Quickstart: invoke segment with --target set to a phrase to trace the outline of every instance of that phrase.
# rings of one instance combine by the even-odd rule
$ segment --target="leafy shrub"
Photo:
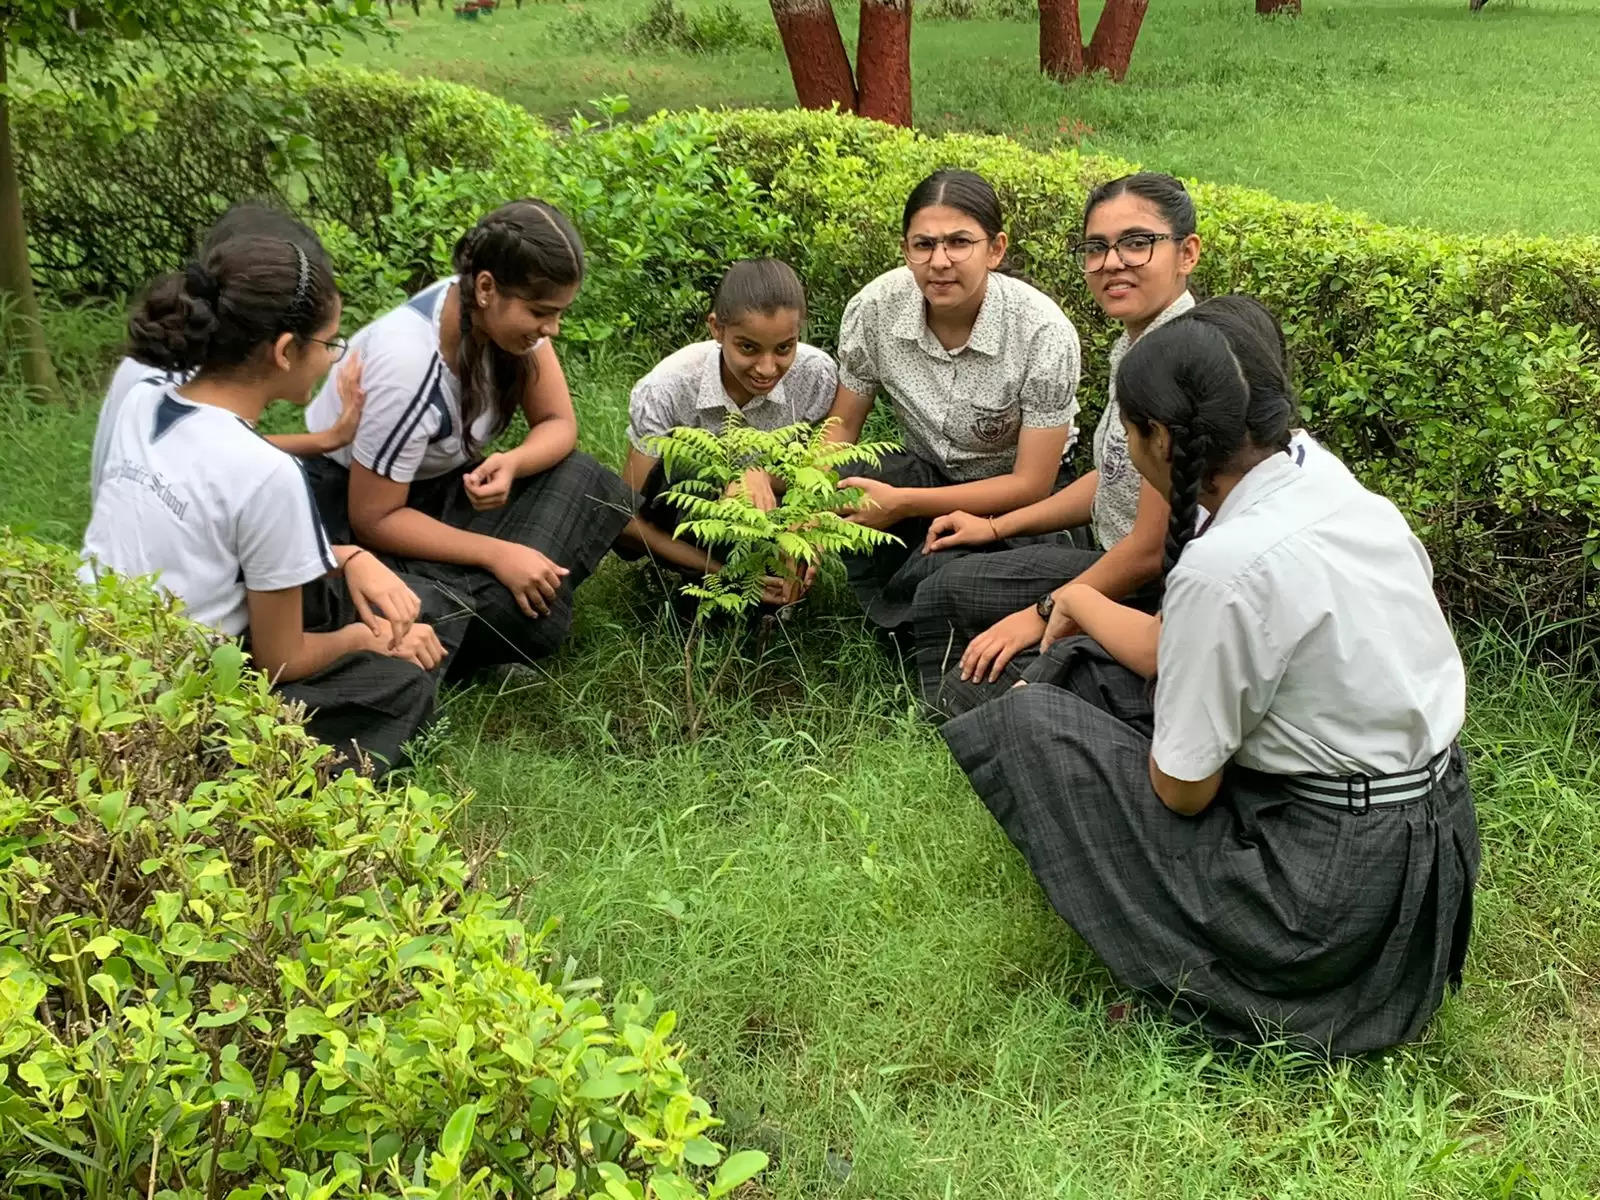
[[[1093,421],[1104,396],[1107,352],[1118,331],[1095,309],[1069,252],[1089,188],[1131,166],[1066,150],[1038,153],[1001,138],[959,135],[930,138],[859,119],[799,111],[659,114],[635,126],[618,123],[625,101],[604,101],[599,121],[577,119],[558,137],[525,114],[468,90],[347,72],[313,75],[324,126],[352,129],[350,149],[305,169],[309,196],[350,192],[360,203],[324,223],[360,314],[442,268],[439,256],[464,223],[511,191],[540,192],[569,211],[586,237],[594,266],[566,332],[578,346],[624,348],[640,356],[660,354],[697,335],[715,282],[731,258],[771,252],[791,260],[808,284],[812,340],[827,345],[849,295],[897,259],[897,214],[911,185],[938,165],[978,168],[1000,191],[1020,268],[1067,310],[1085,338],[1084,421]],[[1193,184],[1206,247],[1196,285],[1257,294],[1282,317],[1289,337],[1308,426],[1373,486],[1397,500],[1420,529],[1450,600],[1460,607],[1494,614],[1521,607],[1557,621],[1593,610],[1592,569],[1600,560],[1600,445],[1600,239],[1469,238],[1387,227],[1328,206],[1286,203],[1247,188]],[[129,206],[148,196],[152,212],[173,211],[162,157],[142,152],[111,166],[61,119],[41,151],[51,164],[31,166],[64,186],[29,199],[68,232],[82,221],[76,207],[111,175]],[[121,208],[91,219],[111,272],[124,270]],[[183,113],[174,132],[144,135],[169,148],[206,139]],[[250,179],[244,157],[208,168],[204,179]],[[368,92],[390,98],[369,119],[358,100]],[[129,245],[139,247],[146,217],[131,217]],[[23,104],[25,129],[51,123]],[[415,148],[384,160],[381,154],[408,137]],[[142,273],[119,274],[118,288]]]
[[[838,468],[844,463],[866,461],[876,465],[882,454],[895,448],[890,443],[840,443],[827,440],[829,421],[815,427],[803,423],[770,432],[756,429],[730,414],[723,435],[685,426],[651,440],[651,448],[677,482],[663,495],[685,514],[677,533],[690,533],[703,545],[718,552],[723,570],[684,590],[700,601],[700,614],[744,612],[759,604],[766,577],[798,578],[801,568],[819,566],[827,557],[868,551],[898,540],[890,533],[849,522],[836,512],[841,503],[857,503],[863,494],[859,488],[840,490]],[[765,512],[743,495],[729,495],[729,486],[750,470],[762,470],[782,484],[777,507]]]
[[[7,536],[0,540],[0,1124],[5,1195],[323,1200],[359,1194],[428,1200],[573,1195],[669,1200],[726,1195],[765,1165],[759,1153],[721,1158],[708,1105],[688,1087],[671,1012],[654,1018],[649,996],[604,1007],[595,982],[553,970],[542,948],[552,926],[525,928],[504,900],[472,887],[488,851],[465,856],[449,840],[456,801],[418,789],[382,791],[350,772],[330,779],[326,750],[310,741],[234,645],[199,630],[142,584],[108,580],[87,593],[73,585],[67,554]]]
[[[724,53],[747,48],[776,49],[779,45],[775,28],[766,19],[754,18],[727,0],[707,6],[685,10],[676,0],[653,0],[643,15],[631,22],[595,14],[591,9],[580,7],[566,15],[557,27],[559,35],[569,43],[580,47],[609,46],[629,54],[650,55],[667,46],[690,54]]]
[[[199,95],[158,90],[128,101],[141,116],[137,128],[120,136],[74,121],[70,99],[49,91],[22,96],[12,109],[34,261],[56,296],[123,294],[184,259],[206,227],[231,203],[249,197],[280,197],[311,219],[337,219],[371,243],[381,239],[383,218],[390,212],[392,181],[379,160],[391,153],[423,169],[493,169],[512,178],[527,178],[529,148],[549,135],[521,109],[474,89],[435,81],[402,80],[399,76],[323,66],[295,76],[287,93]]]
[[[928,0],[916,10],[918,19],[938,21],[1001,20],[1009,21],[1032,22],[1038,19],[1037,5],[1024,0]]]
[[[390,209],[377,219],[374,235],[333,220],[318,223],[340,272],[352,314],[357,318],[392,306],[422,281],[448,273],[450,246],[481,212],[515,194],[535,193],[557,205],[575,221],[589,249],[589,269],[580,296],[563,328],[563,341],[575,347],[615,341],[632,343],[641,350],[674,344],[705,318],[712,292],[730,260],[776,252],[794,236],[788,217],[767,207],[746,171],[725,161],[704,117],[691,114],[674,123],[625,124],[616,120],[628,109],[626,100],[615,96],[595,103],[600,119],[573,117],[566,137],[530,140],[520,177],[503,166],[476,170],[421,169],[396,158],[382,160],[391,191]]]
[[[1447,597],[1460,609],[1497,614],[1526,611],[1555,621],[1594,610],[1593,572],[1600,555],[1600,239],[1473,238],[1386,227],[1326,205],[1289,204],[1249,188],[1192,183],[1205,249],[1196,284],[1205,292],[1245,291],[1262,298],[1285,322],[1306,424],[1370,485],[1394,499],[1419,527]],[[1109,348],[1118,331],[1095,308],[1068,249],[1077,234],[1087,193],[1097,183],[1131,169],[1127,163],[1065,151],[1038,153],[1001,138],[959,135],[931,138],[857,119],[797,111],[720,113],[708,116],[726,157],[743,165],[800,234],[789,251],[807,286],[817,340],[825,340],[855,289],[897,261],[898,209],[915,181],[942,165],[979,169],[1000,191],[1019,268],[1066,309],[1085,339],[1084,422],[1093,422],[1103,401]]]
[[[625,34],[623,48],[635,53],[651,53],[664,44],[692,54],[720,53],[746,48],[768,48],[777,46],[776,32],[769,22],[752,18],[736,6],[726,1],[685,11],[675,0],[653,0],[646,12]]]

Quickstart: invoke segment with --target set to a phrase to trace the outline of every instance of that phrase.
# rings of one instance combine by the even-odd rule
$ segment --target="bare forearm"
[[[634,517],[620,536],[635,547],[649,553],[652,557],[682,568],[704,574],[714,573],[721,569],[721,563],[712,557],[708,551],[676,538],[666,531],[642,518]]]
[[[521,478],[539,474],[560,462],[575,449],[577,442],[577,428],[575,420],[563,418],[552,418],[535,424],[519,446],[509,452],[514,461],[516,477]]]
[[[331,632],[302,633],[297,646],[287,655],[274,662],[258,659],[257,665],[277,683],[289,683],[315,674],[350,654],[379,648],[377,640],[364,625],[356,623]]]
[[[1066,612],[1083,632],[1097,642],[1123,666],[1149,680],[1156,676],[1160,622],[1158,618],[1118,603],[1092,588],[1076,581],[1059,595],[1057,603],[1064,605]]]
[[[1036,502],[994,517],[994,528],[1001,538],[1037,535],[1078,527],[1089,522],[1098,473],[1092,472],[1060,491]]]
[[[305,433],[282,434],[266,436],[266,440],[277,448],[289,454],[299,457],[311,457],[327,453],[339,446],[327,432],[319,433],[306,432]]]
[[[824,439],[830,442],[854,444],[858,441],[873,404],[873,397],[853,392],[841,386],[834,402],[825,419],[828,423]]]
[[[486,568],[497,545],[495,538],[458,529],[410,507],[400,507],[371,523],[357,525],[357,532],[363,542],[375,549],[398,556]]]
[[[1152,554],[1149,549],[1136,543],[1133,537],[1125,537],[1114,545],[1091,566],[1075,578],[1075,582],[1090,587],[1112,600],[1120,600],[1132,594],[1160,575],[1163,566],[1160,546]]]
[[[1046,498],[1049,491],[1049,481],[1038,481],[1014,474],[1007,474],[983,480],[939,487],[903,489],[903,503],[908,517],[932,517],[959,510],[979,514],[1008,514]]]

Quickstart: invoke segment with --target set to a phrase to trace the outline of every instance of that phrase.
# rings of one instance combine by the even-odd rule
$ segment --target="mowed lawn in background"
[[[555,959],[625,995],[642,986],[678,1012],[696,1083],[717,1103],[730,1144],[767,1149],[775,1168],[740,1200],[978,1200],[1054,1198],[1389,1200],[1417,1197],[1588,1198],[1600,1193],[1600,790],[1594,686],[1488,631],[1464,630],[1472,687],[1467,735],[1485,842],[1484,877],[1467,985],[1416,1046],[1330,1066],[1276,1050],[1221,1052],[1129,1000],[1058,918],[915,706],[903,674],[870,637],[835,577],[761,642],[712,639],[710,656],[737,647],[750,661],[730,672],[695,738],[686,737],[682,634],[646,568],[609,561],[582,593],[574,639],[556,660],[449,697],[418,774],[425,785],[475,794],[471,822],[505,836],[499,883],[522,888],[528,916],[561,915]],[[79,310],[51,320],[51,341],[78,408],[44,408],[21,401],[14,363],[0,363],[0,522],[75,545],[87,516],[86,472],[100,382],[119,319],[113,311]],[[631,365],[570,371],[588,449],[616,463]]]
[[[1125,86],[1097,79],[1060,86],[1038,73],[1036,22],[995,20],[935,21],[919,15],[913,25],[914,120],[922,129],[999,132],[1039,146],[1063,139],[1181,175],[1257,186],[1290,200],[1329,200],[1387,221],[1458,231],[1562,235],[1595,232],[1594,180],[1600,175],[1600,5],[1593,0],[1493,0],[1475,16],[1463,0],[1305,0],[1302,18],[1255,18],[1252,0],[1161,0],[1150,7]],[[492,17],[464,22],[426,0],[419,20],[405,3],[395,3],[397,40],[353,48],[350,60],[473,84],[557,119],[601,94],[627,93],[638,112],[697,106],[791,106],[795,96],[764,0],[730,0],[767,44],[696,56],[659,44],[631,53],[602,32],[640,19],[647,0],[503,4]],[[854,51],[855,5],[836,4],[847,45]],[[1092,30],[1100,4],[1084,0],[1083,29]],[[687,13],[711,9],[713,0],[678,0]]]

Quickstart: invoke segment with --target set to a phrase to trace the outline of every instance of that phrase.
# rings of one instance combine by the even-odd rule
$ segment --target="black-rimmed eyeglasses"
[[[1135,232],[1127,234],[1109,243],[1102,239],[1087,239],[1072,246],[1072,252],[1085,273],[1094,273],[1104,269],[1108,255],[1114,249],[1122,265],[1126,267],[1140,267],[1149,263],[1158,242],[1177,239],[1175,235],[1166,233]]]
[[[349,339],[342,335],[327,340],[308,336],[305,340],[323,345],[330,350],[331,361],[336,363],[342,360],[349,348]]]

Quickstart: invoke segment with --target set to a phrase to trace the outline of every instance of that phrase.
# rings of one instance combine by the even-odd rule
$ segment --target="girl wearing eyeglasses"
[[[362,356],[362,381],[367,399],[353,443],[308,465],[325,519],[406,572],[432,580],[472,618],[450,668],[453,677],[498,664],[526,662],[555,652],[570,631],[574,590],[588,578],[633,514],[635,495],[617,476],[575,449],[578,423],[553,339],[584,278],[585,258],[579,233],[561,212],[543,201],[523,198],[488,213],[459,239],[453,253],[454,272],[362,329],[352,343]],[[340,402],[328,384],[309,407],[307,427],[324,430],[336,421]],[[515,446],[493,447],[520,413],[528,430]]]
[[[887,396],[902,432],[905,451],[840,482],[866,493],[850,519],[895,533],[904,544],[847,560],[850,579],[869,619],[887,632],[908,632],[916,588],[959,554],[921,554],[932,517],[958,510],[997,516],[1034,504],[1065,480],[1062,456],[1074,431],[1080,358],[1078,332],[1056,304],[1040,291],[1005,273],[1007,239],[993,187],[971,171],[946,169],[923,179],[906,201],[902,221],[904,265],[876,278],[850,300],[842,320],[839,341],[840,387],[829,416],[838,420],[832,436],[855,443],[879,392]]]
[[[235,235],[272,236],[299,245],[309,253],[320,252],[320,242],[310,228],[283,211],[246,202],[230,208],[210,230],[198,254],[202,260],[216,247]],[[359,384],[360,364],[356,357],[345,361],[336,387],[342,403],[336,421],[322,432],[267,435],[267,440],[290,454],[309,457],[338,449],[351,441],[359,420],[363,397]],[[102,404],[93,445],[90,478],[91,503],[97,492],[117,413],[134,386],[143,382],[182,383],[159,369],[132,356],[122,359],[115,371]]]
[[[229,636],[243,636],[254,661],[290,699],[306,705],[310,732],[349,753],[376,756],[379,770],[400,760],[402,746],[430,717],[445,647],[431,625],[418,622],[426,598],[430,614],[442,608],[424,583],[412,586],[363,549],[329,544],[300,463],[256,433],[253,426],[268,403],[281,399],[303,406],[338,356],[341,303],[327,257],[314,237],[255,236],[238,230],[184,270],[156,281],[130,316],[132,355],[164,374],[134,383],[114,415],[84,549],[86,583],[101,569],[128,576],[156,575],[158,585],[181,600],[192,618]]]
[[[1096,548],[1045,541],[951,564],[917,592],[915,614],[918,669],[926,708],[935,719],[967,711],[1013,684],[1038,651],[1055,604],[1055,591],[1071,581],[1086,584],[1109,597],[1154,610],[1169,513],[1167,503],[1133,468],[1117,407],[1115,382],[1119,365],[1138,338],[1195,306],[1187,285],[1201,253],[1193,202],[1180,181],[1166,174],[1138,173],[1101,184],[1087,200],[1081,240],[1073,248],[1097,305],[1124,328],[1110,357],[1111,391],[1093,436],[1093,470],[1063,490],[1035,504],[997,515],[967,506],[936,518],[920,550],[931,558],[958,548],[996,547],[1010,540],[1090,527]],[[1058,638],[1076,631],[1058,620]]]

